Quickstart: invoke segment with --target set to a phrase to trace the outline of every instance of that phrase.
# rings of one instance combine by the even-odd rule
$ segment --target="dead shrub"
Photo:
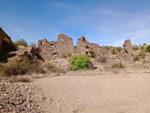
[[[1,64],[0,67],[0,75],[8,76],[15,75],[31,74],[32,73],[44,73],[44,71],[40,65],[40,64],[39,62],[35,60],[30,60],[32,61],[28,60],[19,60],[15,59],[15,60],[8,62],[10,63],[5,64]]]
[[[108,57],[104,56],[99,58],[98,58],[95,60],[99,63],[103,63],[102,64],[107,62],[108,61]]]
[[[31,79],[24,77],[10,77],[12,78],[8,81],[13,82],[31,82]]]
[[[67,52],[63,52],[61,56],[61,58],[66,58],[71,57],[71,53]]]
[[[126,66],[121,63],[116,63],[112,65],[112,68],[124,68]]]
[[[48,71],[55,72],[65,73],[66,72],[62,69],[59,69],[59,68],[49,63],[48,63],[44,65],[43,64],[43,68]]]

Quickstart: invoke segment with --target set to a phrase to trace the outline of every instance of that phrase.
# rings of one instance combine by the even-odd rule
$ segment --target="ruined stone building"
[[[39,52],[42,58],[43,57],[45,59],[51,58],[52,57],[56,57],[71,56],[75,54],[85,54],[91,57],[93,56],[94,57],[103,56],[108,54],[108,50],[107,50],[104,48],[99,46],[98,44],[90,43],[85,39],[86,38],[82,36],[82,37],[78,39],[77,46],[77,47],[74,51],[73,47],[73,43],[72,38],[67,36],[63,34],[59,34],[56,42],[54,41],[49,41],[49,43],[46,39],[40,40],[38,42],[38,46]]]
[[[69,37],[63,34],[59,34],[56,42],[54,41],[49,41],[49,43],[46,39],[40,40],[38,42],[38,46],[39,52],[42,58],[43,57],[45,59],[47,59],[53,57],[63,57],[63,55],[67,55],[66,54],[71,56],[73,53],[73,43],[72,38]]]

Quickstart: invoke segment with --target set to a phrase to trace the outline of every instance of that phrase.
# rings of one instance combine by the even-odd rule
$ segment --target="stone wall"
[[[38,47],[40,55],[43,59],[47,59],[53,57],[62,57],[67,55],[71,56],[73,53],[73,45],[72,38],[68,37],[67,36],[63,34],[59,34],[57,40],[57,42],[53,41],[49,41],[49,43],[46,39],[40,40],[38,42]]]
[[[41,40],[39,40],[38,43],[38,48],[40,56],[44,59],[46,59],[50,58],[56,54],[57,55],[56,51],[55,53],[56,46],[56,42],[54,41],[49,41],[49,42],[45,39]]]
[[[56,50],[58,54],[58,57],[69,56],[71,56],[73,53],[73,43],[72,38],[67,36],[63,34],[59,34],[57,39]]]
[[[97,57],[104,56],[108,55],[108,50],[102,47],[101,47],[97,44],[93,43],[89,43],[85,38],[85,37],[82,36],[82,37],[78,39],[77,46],[77,53],[80,54],[86,54],[91,57]]]

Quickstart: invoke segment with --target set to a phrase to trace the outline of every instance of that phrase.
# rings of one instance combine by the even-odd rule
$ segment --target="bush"
[[[117,52],[121,52],[122,51],[122,47],[117,47]]]
[[[0,75],[8,76],[15,75],[32,74],[30,73],[44,73],[44,71],[40,65],[38,61],[31,61],[25,60],[21,61],[16,59],[12,61],[7,64],[1,64],[0,67]]]
[[[104,46],[102,47],[109,50],[109,46]]]
[[[146,55],[144,52],[140,52],[139,55],[141,58],[142,59],[144,59]]]
[[[145,43],[143,43],[143,46],[147,46],[147,44]]]
[[[15,44],[20,46],[24,46],[27,47],[28,46],[26,41],[23,39],[21,39],[17,41],[16,40]]]
[[[124,68],[125,66],[121,63],[116,63],[112,65],[112,68]]]
[[[73,46],[73,49],[77,48],[77,46]]]
[[[114,48],[111,52],[112,54],[116,54],[117,52]]]
[[[135,56],[134,59],[134,61],[139,61],[139,59],[140,61],[139,56]]]
[[[103,57],[98,58],[95,60],[99,63],[106,63],[108,59],[109,58],[105,56]]]
[[[149,44],[146,48],[146,52],[150,52],[150,46]]]
[[[72,56],[69,61],[70,63],[70,70],[74,70],[85,69],[89,69],[92,65],[90,62],[90,58],[84,55],[75,56],[77,55],[73,56]]]
[[[30,46],[34,48],[36,48],[36,44],[33,42],[32,41]]]
[[[138,50],[138,46],[137,45],[133,45],[132,48],[134,50]]]

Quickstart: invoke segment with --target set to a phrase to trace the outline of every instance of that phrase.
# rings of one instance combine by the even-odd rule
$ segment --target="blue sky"
[[[132,44],[140,44],[144,43],[150,44],[150,0],[0,0],[0,25],[7,34],[11,37],[13,41],[19,40],[21,38],[25,39],[29,44],[33,42],[37,43],[38,40],[46,38],[49,41],[56,41],[59,33],[63,33],[68,36],[73,38],[74,45],[76,45],[77,39],[81,37],[81,36],[85,36],[88,41],[93,43],[97,43],[102,46],[102,45],[117,46],[122,46],[125,39],[131,39]]]

